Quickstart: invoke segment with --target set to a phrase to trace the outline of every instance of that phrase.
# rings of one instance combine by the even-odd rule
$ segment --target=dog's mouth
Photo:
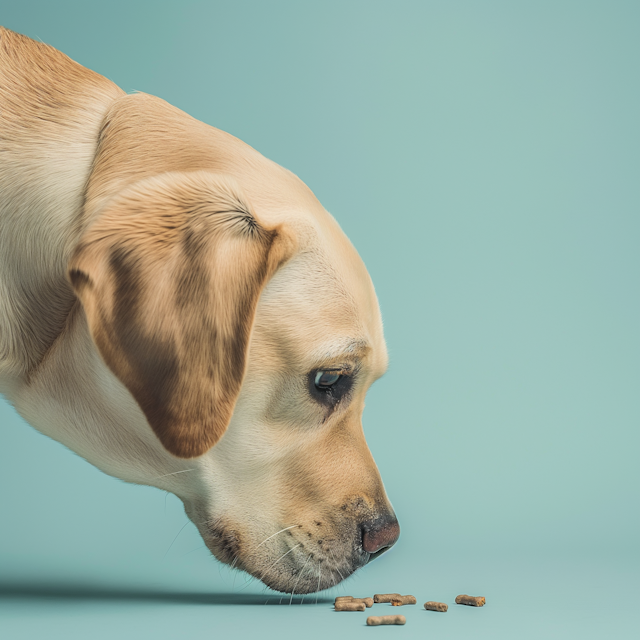
[[[274,560],[261,561],[255,568],[244,567],[246,571],[263,582],[267,586],[275,591],[302,595],[320,591],[333,587],[354,573],[358,568],[367,563],[364,558],[356,563],[352,561],[338,561],[335,557],[335,553],[319,554],[313,552],[301,546],[288,548],[280,547]]]
[[[301,527],[284,528],[280,533],[279,538],[275,537],[258,544],[244,543],[242,535],[236,530],[219,522],[209,525],[201,533],[208,548],[217,559],[234,569],[247,572],[275,591],[301,595],[321,591],[335,586],[375,557],[382,554],[384,549],[372,555],[366,552],[352,540],[348,541],[336,536],[325,535],[321,538],[311,535]]]
[[[367,554],[369,556],[367,562],[367,563],[372,561],[379,557],[386,552],[392,547],[388,546],[384,547],[378,551],[373,553]],[[365,553],[367,552],[362,552]]]

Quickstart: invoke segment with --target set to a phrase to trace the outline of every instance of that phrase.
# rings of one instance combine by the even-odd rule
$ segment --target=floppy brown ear
[[[168,173],[135,184],[107,204],[83,236],[69,263],[69,278],[84,308],[92,336],[106,364],[131,392],[163,446],[174,455],[186,458],[202,455],[222,437],[231,418],[244,376],[249,338],[261,289],[279,266],[292,255],[296,243],[284,227],[268,229],[261,225],[236,187],[213,173]]]

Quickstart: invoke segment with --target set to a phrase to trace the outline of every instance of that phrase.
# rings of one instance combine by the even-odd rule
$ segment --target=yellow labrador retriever
[[[62,443],[105,472],[127,481],[155,486],[178,495],[213,555],[283,592],[306,593],[331,587],[395,543],[400,530],[362,431],[361,418],[367,387],[384,372],[387,360],[379,309],[370,277],[351,243],[309,190],[298,178],[234,137],[195,120],[160,99],[144,94],[127,95],[110,81],[76,63],[53,48],[7,30],[0,30],[0,389],[34,428]]]

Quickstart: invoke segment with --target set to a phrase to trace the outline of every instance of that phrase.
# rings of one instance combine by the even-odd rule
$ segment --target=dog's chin
[[[209,526],[203,536],[205,543],[216,559],[236,570],[244,571],[262,582],[271,589],[278,592],[303,595],[320,591],[333,587],[351,575],[370,560],[372,556],[361,549],[350,546],[350,551],[346,554],[344,548],[328,548],[326,553],[322,553],[305,551],[302,545],[277,548],[262,547],[259,554],[249,544],[246,549],[241,536],[237,531],[219,524],[218,526]]]
[[[303,559],[302,563],[291,563],[280,568],[272,567],[266,563],[264,567],[257,566],[254,568],[242,567],[243,570],[264,583],[268,587],[274,591],[283,593],[303,595],[321,591],[333,587],[354,573],[359,567],[341,567],[339,572],[334,564],[326,560],[316,559],[312,562],[307,562]]]
[[[316,592],[331,588],[350,576],[362,565],[366,564],[366,560],[355,565],[350,562],[344,562],[339,565],[331,558],[300,558],[292,559],[288,562],[279,562],[270,557],[261,558],[243,558],[242,552],[232,557],[225,548],[222,552],[218,546],[214,549],[209,547],[215,557],[232,568],[249,574],[274,591],[285,593],[292,593],[302,595]],[[282,550],[279,555],[287,552]]]
[[[321,591],[332,587],[342,581],[342,578],[336,574],[318,572],[318,566],[314,571],[305,576],[301,576],[299,572],[291,571],[288,576],[285,572],[277,576],[265,577],[261,580],[265,585],[274,591],[284,593],[296,595],[303,595]]]

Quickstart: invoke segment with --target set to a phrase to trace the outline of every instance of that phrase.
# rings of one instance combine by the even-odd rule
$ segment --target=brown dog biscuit
[[[351,596],[341,596],[335,598],[334,604],[346,602],[363,602],[367,608],[372,607],[373,603],[373,598],[369,597],[362,598],[358,598]]]
[[[354,600],[352,601],[360,602],[364,603],[367,608],[371,608],[374,603],[373,598],[369,597],[364,597],[366,598],[354,598]]]
[[[386,616],[370,616],[367,618],[366,623],[368,626],[391,625],[403,625],[407,622],[405,616],[401,615],[390,615]]]
[[[335,611],[364,611],[366,607],[364,602],[345,601],[343,602],[338,602],[334,604]]]
[[[352,596],[339,596],[335,598],[335,603],[333,604],[340,602],[351,601],[355,598]]]
[[[447,612],[448,608],[448,604],[444,603],[432,601],[429,601],[424,604],[424,607],[426,610],[442,612]]]
[[[485,605],[486,602],[485,597],[477,597],[466,595],[458,595],[455,600],[456,604],[461,604],[469,606],[481,607]]]
[[[417,601],[415,597],[411,595],[404,595],[406,596],[392,597],[391,602],[392,606],[416,605]]]
[[[388,594],[374,594],[373,599],[374,603],[390,603],[393,598],[397,598],[402,596],[397,593],[390,593]]]

